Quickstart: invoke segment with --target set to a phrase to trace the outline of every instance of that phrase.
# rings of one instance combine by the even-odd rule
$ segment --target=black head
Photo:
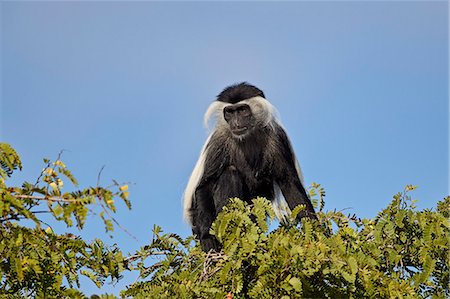
[[[254,102],[256,97],[264,98],[264,93],[256,87],[245,82],[226,87],[218,96],[217,101],[228,104],[222,110],[224,118],[233,137],[242,140],[252,133],[257,125],[257,122],[255,118],[255,111],[258,110]]]
[[[263,91],[254,86],[244,82],[236,84],[232,85],[224,89],[218,96],[217,101],[234,104],[244,100],[259,96],[265,98]]]

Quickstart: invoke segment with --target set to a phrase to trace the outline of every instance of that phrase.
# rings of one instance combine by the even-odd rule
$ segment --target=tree
[[[439,202],[436,210],[417,211],[408,193],[416,187],[407,186],[404,192],[396,194],[390,204],[373,219],[360,219],[355,216],[347,216],[337,211],[323,212],[323,198],[325,194],[320,185],[314,184],[310,192],[312,196],[319,193],[321,205],[318,222],[306,219],[300,224],[293,220],[301,208],[295,208],[289,222],[270,232],[266,219],[267,214],[272,222],[274,215],[270,203],[262,198],[255,199],[250,205],[235,198],[219,215],[212,228],[213,233],[223,245],[223,251],[219,253],[203,253],[191,237],[183,239],[174,234],[162,234],[160,227],[155,227],[153,242],[139,251],[132,257],[135,268],[139,270],[143,280],[128,287],[121,295],[136,298],[354,298],[449,298],[449,225],[450,197]],[[149,260],[159,256],[159,260]]]
[[[58,234],[40,216],[50,213],[54,220],[82,230],[88,215],[94,206],[99,206],[101,211],[98,215],[103,221],[107,232],[113,231],[115,203],[119,198],[130,208],[128,197],[128,186],[113,182],[111,187],[99,186],[79,189],[77,181],[59,157],[54,161],[44,159],[45,167],[34,183],[25,182],[21,187],[6,186],[7,179],[18,169],[22,168],[19,156],[9,145],[0,143],[0,297],[85,298],[80,290],[79,277],[84,274],[100,287],[108,279],[116,282],[126,270],[138,270],[141,278],[121,292],[122,297],[145,298],[334,298],[450,298],[449,275],[450,196],[442,199],[434,209],[418,210],[409,195],[416,187],[407,185],[404,191],[395,195],[391,203],[373,219],[361,219],[354,215],[346,215],[341,211],[324,211],[324,189],[315,183],[309,191],[315,205],[319,206],[318,221],[305,219],[299,224],[294,218],[304,207],[297,207],[286,221],[273,230],[269,229],[274,216],[270,202],[263,198],[257,198],[250,204],[234,198],[218,216],[212,227],[212,232],[223,245],[223,251],[204,253],[192,235],[184,239],[173,233],[164,234],[159,226],[155,226],[153,240],[134,254],[125,258],[118,247],[106,247],[101,240],[87,241],[71,233]],[[63,192],[64,179],[72,183],[76,189],[70,192]],[[105,294],[99,298],[116,298]]]
[[[110,215],[116,211],[115,202],[119,198],[131,209],[128,197],[128,185],[120,185],[115,181],[111,187],[98,186],[75,190],[71,192],[63,192],[64,178],[78,188],[77,180],[61,160],[59,155],[55,161],[44,159],[45,166],[34,183],[25,182],[21,187],[6,186],[6,182],[15,170],[23,168],[17,152],[7,144],[0,142],[0,296],[23,298],[23,297],[52,298],[73,298],[84,297],[79,289],[79,275],[88,276],[99,288],[108,278],[114,281],[118,280],[125,267],[123,255],[117,246],[107,247],[98,239],[88,243],[78,236],[69,233],[59,234],[53,231],[52,227],[43,221],[41,216],[45,213],[53,216],[54,220],[65,223],[69,227],[75,226],[82,230],[91,207],[99,204],[102,210],[98,216],[104,221],[105,231],[112,232],[114,218]]]

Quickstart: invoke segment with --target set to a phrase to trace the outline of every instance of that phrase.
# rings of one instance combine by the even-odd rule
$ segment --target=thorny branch
[[[200,281],[204,281],[215,274],[216,272],[220,270],[220,268],[216,266],[213,270],[212,267],[216,262],[223,260],[225,260],[227,257],[224,253],[220,252],[213,251],[209,251],[203,263],[203,268],[202,273],[200,277]]]
[[[137,238],[126,229],[120,225],[120,223],[110,214],[108,209],[105,206],[102,201],[103,199],[103,197],[100,192],[99,194],[99,189],[101,174],[105,166],[102,166],[98,174],[97,179],[97,183],[96,194],[99,200],[99,204],[100,204],[102,208],[111,220],[123,231],[131,237],[137,241],[139,241]]]

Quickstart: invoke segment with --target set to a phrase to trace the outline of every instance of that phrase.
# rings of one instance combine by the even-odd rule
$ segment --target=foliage
[[[212,228],[212,232],[224,246],[221,252],[203,253],[191,237],[183,239],[174,234],[162,234],[160,227],[155,227],[153,242],[129,258],[133,263],[135,269],[139,269],[142,280],[131,285],[121,295],[125,297],[142,298],[359,298],[449,298],[449,230],[450,198],[446,197],[438,203],[436,210],[418,211],[408,193],[416,187],[407,186],[404,192],[395,195],[391,203],[373,219],[360,219],[355,216],[347,216],[339,211],[318,212],[319,222],[306,219],[298,224],[292,216],[289,222],[270,232],[266,219],[266,214],[272,222],[273,213],[270,203],[262,198],[254,199],[250,205],[236,198],[220,213]],[[310,194],[315,198],[318,194],[322,211],[325,193],[319,184],[314,184]],[[297,214],[301,207],[292,212]]]
[[[124,260],[121,252],[116,246],[110,247],[104,245],[102,241],[97,239],[91,242],[86,242],[78,236],[69,233],[58,234],[42,219],[44,215],[50,215],[57,221],[65,223],[69,227],[75,226],[81,231],[93,205],[99,205],[102,210],[99,215],[103,222],[107,232],[112,232],[114,219],[110,214],[116,211],[115,202],[118,197],[131,209],[126,185],[121,186],[115,181],[111,187],[98,186],[75,190],[71,192],[63,192],[64,180],[68,180],[74,187],[78,187],[77,181],[60,158],[61,153],[55,161],[44,159],[45,166],[34,183],[25,182],[21,187],[8,187],[6,182],[16,169],[21,169],[22,165],[18,154],[7,144],[0,142],[0,296],[13,298],[34,297],[41,298],[84,297],[78,289],[80,275],[88,276],[99,288],[109,277],[113,282],[119,279],[124,268]],[[109,298],[106,294],[103,298]]]
[[[360,219],[355,215],[346,215],[340,211],[324,211],[325,190],[318,184],[313,184],[309,194],[318,209],[318,221],[304,220],[300,223],[294,218],[304,207],[295,208],[290,217],[275,229],[271,229],[274,215],[270,202],[263,198],[256,198],[250,204],[233,198],[214,223],[211,231],[224,246],[221,252],[203,253],[193,236],[184,239],[175,234],[164,234],[159,226],[155,226],[152,242],[134,254],[125,258],[116,246],[108,247],[100,239],[89,242],[71,233],[58,234],[43,219],[42,215],[50,215],[57,222],[82,230],[89,215],[94,213],[92,207],[100,207],[101,211],[98,215],[109,233],[113,231],[115,204],[119,198],[130,208],[127,185],[121,185],[114,181],[111,187],[97,186],[79,189],[75,178],[58,156],[54,162],[44,158],[45,166],[34,183],[25,182],[21,187],[10,187],[6,183],[9,177],[22,168],[19,156],[9,145],[0,142],[0,297],[19,298],[27,297],[46,298],[85,298],[80,289],[80,275],[88,276],[99,288],[108,278],[115,283],[126,269],[139,271],[140,279],[121,293],[122,297],[149,298],[385,298],[450,298],[449,281],[450,196],[438,202],[436,209],[418,211],[409,194],[416,187],[408,185],[404,191],[395,195],[391,203],[373,219]],[[69,181],[75,190],[70,192],[64,191],[64,181]],[[106,294],[90,298],[110,299],[116,296]]]

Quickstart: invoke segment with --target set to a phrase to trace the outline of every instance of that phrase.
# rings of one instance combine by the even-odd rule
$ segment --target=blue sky
[[[279,111],[283,123],[290,135],[307,183],[319,182],[327,189],[326,208],[345,209],[362,217],[374,217],[406,183],[418,185],[419,189],[414,194],[421,208],[429,208],[449,193],[448,60],[448,2],[378,2],[177,2],[1,2],[1,70],[2,78],[0,140],[14,145],[23,159],[24,171],[12,178],[12,184],[34,179],[43,167],[41,157],[55,157],[61,149],[67,149],[62,158],[79,179],[81,186],[96,184],[98,171],[105,164],[101,182],[108,184],[112,178],[131,182],[132,211],[126,211],[123,205],[116,218],[140,240],[137,242],[118,229],[114,239],[108,240],[98,222],[91,223],[84,234],[88,238],[100,237],[111,243],[117,242],[125,252],[132,252],[150,240],[152,224],[161,225],[164,230],[187,236],[191,229],[182,221],[181,196],[207,134],[202,124],[202,117],[209,104],[224,87],[235,82],[247,81],[261,88]],[[129,274],[118,288],[135,280]],[[83,288],[86,292],[97,292],[88,282]],[[118,290],[107,286],[102,290],[118,294]]]

